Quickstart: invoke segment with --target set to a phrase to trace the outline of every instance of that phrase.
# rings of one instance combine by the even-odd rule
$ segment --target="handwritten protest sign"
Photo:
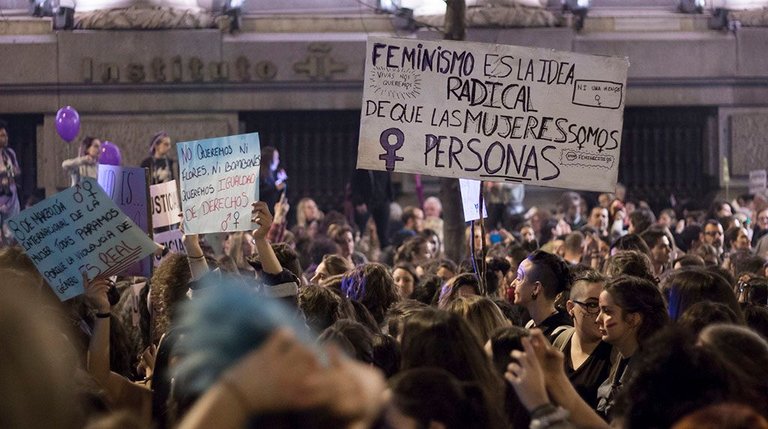
[[[187,253],[183,244],[183,235],[180,229],[171,230],[157,233],[154,234],[153,238],[155,242],[167,248],[174,253]],[[153,257],[153,263],[155,267],[159,266],[163,258],[160,254]]]
[[[457,42],[370,37],[368,41],[357,168],[425,174],[434,176],[523,183],[563,188],[612,192],[617,179],[628,66],[627,59],[579,54],[542,49]]]
[[[755,195],[761,195],[765,196],[768,195],[766,191],[768,187],[768,182],[765,168],[760,170],[753,170],[749,172],[749,193]]]
[[[176,184],[175,180],[150,186],[150,202],[152,214],[152,223],[154,228],[160,228],[176,224],[180,222],[179,214],[181,214]]]
[[[120,210],[129,216],[132,221],[146,233],[150,232],[152,228],[149,217],[147,192],[148,170],[140,167],[125,167],[100,164],[98,168],[98,183]],[[125,269],[123,274],[151,277],[151,258],[146,258]]]
[[[250,213],[252,203],[258,200],[258,180],[261,157],[258,133],[224,137],[178,143],[181,183],[181,204],[184,215],[184,228],[187,233],[200,233],[242,231],[251,229]]]
[[[463,210],[465,222],[481,219],[481,212],[479,202],[479,196],[481,185],[480,181],[468,179],[459,179]],[[487,210],[484,201],[482,211],[482,218],[488,218]]]
[[[89,280],[123,273],[127,267],[154,252],[156,246],[139,227],[124,213],[114,203],[93,178],[83,178],[81,184],[61,192],[23,211],[7,222],[14,236],[57,295],[62,301],[83,293],[84,289],[81,272],[85,272]]]

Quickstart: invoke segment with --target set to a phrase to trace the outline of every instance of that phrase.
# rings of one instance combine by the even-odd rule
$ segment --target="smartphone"
[[[502,237],[500,233],[495,231],[490,233],[490,240],[491,244],[497,244],[502,242]]]

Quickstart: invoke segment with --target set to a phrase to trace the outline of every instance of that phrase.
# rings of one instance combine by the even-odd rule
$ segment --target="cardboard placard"
[[[258,200],[258,188],[261,157],[258,133],[247,134],[178,143],[181,183],[181,204],[183,215],[185,232],[191,234],[243,231],[252,229],[250,220],[251,204]]]
[[[753,170],[749,172],[749,193],[755,195],[761,195],[765,196],[768,194],[766,191],[768,187],[768,182],[765,168],[760,170]]]
[[[421,174],[436,176],[532,184],[552,187],[609,192],[613,191],[617,180],[628,67],[628,59],[561,52],[545,49],[458,42],[369,37],[367,49],[357,168]]]
[[[152,223],[154,228],[160,228],[181,223],[180,215],[181,213],[178,194],[175,180],[167,182],[153,185],[150,186],[150,202],[152,214]]]
[[[98,169],[98,183],[119,209],[129,216],[129,218],[147,234],[152,230],[152,226],[149,215],[147,188],[149,173],[147,169],[139,167],[127,167],[99,164]],[[150,258],[146,258],[125,269],[124,274],[147,277],[151,276],[152,267]]]
[[[183,235],[180,229],[172,229],[172,230],[156,233],[154,234],[153,238],[155,242],[168,248],[173,253],[186,253],[186,250],[183,244]],[[162,255],[155,255],[153,258],[153,264],[155,267],[159,266],[162,261],[163,257]]]
[[[81,183],[50,197],[10,219],[8,223],[14,236],[59,298],[63,301],[83,293],[84,289],[81,272],[85,272],[89,280],[123,273],[128,266],[155,252],[156,246],[147,236],[126,214],[121,211],[93,178],[83,178]]]

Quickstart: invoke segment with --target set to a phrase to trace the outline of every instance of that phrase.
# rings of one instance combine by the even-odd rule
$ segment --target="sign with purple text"
[[[94,178],[83,178],[81,183],[52,196],[13,217],[7,222],[14,236],[59,298],[63,301],[83,293],[82,272],[86,273],[88,279],[101,278],[124,273],[125,269],[157,250],[154,242],[124,213],[115,204],[98,184]]]
[[[181,206],[183,214],[184,229],[186,233],[194,234],[251,230],[251,204],[258,200],[258,190],[261,155],[258,133],[231,136],[178,143],[177,147],[179,155],[180,171]]]
[[[152,229],[149,216],[147,186],[149,175],[148,169],[137,167],[125,167],[101,164],[98,167],[98,183],[120,210],[126,214],[135,224],[149,235]],[[125,269],[124,274],[147,277],[151,276],[152,263],[150,258],[146,258]]]
[[[562,52],[546,49],[461,42],[368,37],[357,168],[447,177],[530,184],[560,188],[612,192],[617,181],[628,67],[628,59]]]

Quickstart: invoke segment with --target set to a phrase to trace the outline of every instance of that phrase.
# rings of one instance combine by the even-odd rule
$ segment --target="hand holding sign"
[[[255,240],[265,239],[273,222],[273,218],[265,202],[260,201],[252,204],[251,221],[259,227],[251,232]]]
[[[108,296],[108,291],[111,285],[111,282],[104,278],[100,278],[88,281],[86,274],[83,272],[82,279],[85,286],[85,296],[88,303],[99,313],[109,313],[111,308]]]

